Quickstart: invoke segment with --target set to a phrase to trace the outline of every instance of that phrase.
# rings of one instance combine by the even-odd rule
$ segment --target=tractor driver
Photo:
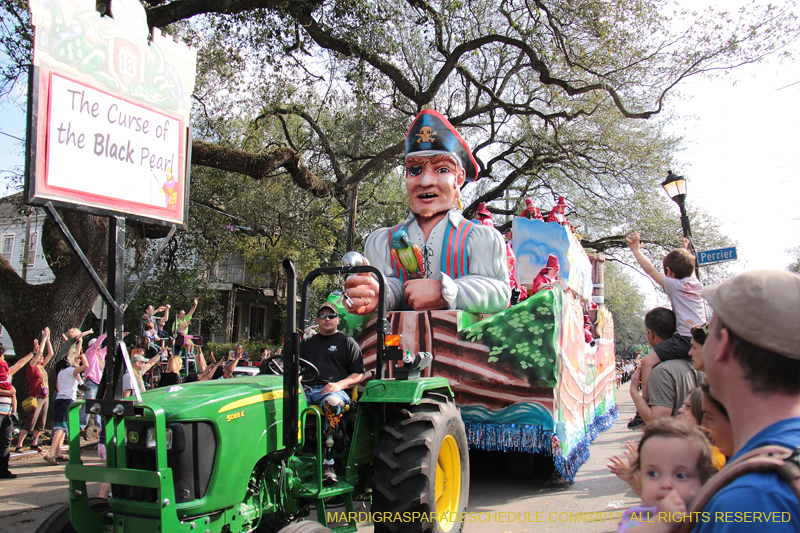
[[[332,454],[333,442],[332,435],[341,420],[345,406],[351,402],[348,390],[355,386],[363,379],[365,370],[361,349],[354,339],[338,330],[339,317],[337,311],[329,304],[324,304],[319,309],[316,317],[319,333],[302,341],[300,348],[300,357],[314,364],[319,371],[319,376],[305,387],[305,393],[308,404],[320,405],[325,418],[326,448],[326,456],[323,462],[323,478],[326,483],[337,483]]]
[[[388,310],[414,309],[419,310],[459,309],[474,313],[496,313],[508,308],[511,293],[503,236],[495,228],[469,222],[459,212],[461,186],[478,178],[478,168],[467,144],[445,117],[433,110],[424,110],[415,119],[407,135],[405,146],[405,180],[410,206],[409,218],[392,228],[382,228],[372,233],[367,240],[364,253],[368,262],[383,272],[386,281]],[[345,283],[348,298],[346,304],[349,314],[366,315],[374,311],[378,303],[378,283],[370,274],[350,276]]]

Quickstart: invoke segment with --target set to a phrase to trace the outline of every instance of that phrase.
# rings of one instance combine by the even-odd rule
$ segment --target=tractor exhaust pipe
[[[297,281],[295,267],[289,259],[284,259],[283,266],[286,275],[287,297],[286,311],[287,315],[284,343],[283,422],[283,449],[268,454],[267,459],[278,464],[290,456],[295,452],[298,442],[299,414],[299,380],[300,376],[299,359],[300,334],[297,328],[296,310],[297,294]]]

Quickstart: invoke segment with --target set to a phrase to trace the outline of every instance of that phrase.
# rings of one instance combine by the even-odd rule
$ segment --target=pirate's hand
[[[359,315],[366,315],[372,313],[377,307],[378,303],[379,285],[377,280],[369,273],[353,275],[346,279],[344,286],[345,293],[348,298],[344,299],[343,303],[348,313]],[[369,265],[365,257],[364,264]]]
[[[440,280],[424,279],[407,280],[404,285],[404,299],[407,306],[415,310],[433,310],[448,309],[448,304],[442,294],[442,284]]]

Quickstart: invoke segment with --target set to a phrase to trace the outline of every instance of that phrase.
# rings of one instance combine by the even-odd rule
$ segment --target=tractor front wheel
[[[76,531],[70,520],[70,505],[68,504],[53,512],[36,530],[36,533],[75,533]],[[108,500],[101,498],[88,498],[89,508],[95,513],[105,513],[109,511],[109,507]]]
[[[376,533],[404,533],[408,532],[457,533],[462,529],[461,514],[467,509],[469,486],[469,459],[465,428],[458,408],[449,396],[431,394],[422,399],[420,405],[387,406],[387,421],[381,428],[372,477],[373,495],[372,511]]]
[[[317,522],[309,521],[302,521],[287,525],[278,531],[278,533],[332,533],[329,528],[323,526]]]

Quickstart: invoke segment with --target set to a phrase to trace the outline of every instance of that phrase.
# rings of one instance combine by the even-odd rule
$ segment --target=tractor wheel
[[[461,514],[467,509],[469,488],[469,459],[465,428],[460,416],[459,410],[451,398],[438,395],[428,395],[417,405],[387,407],[387,422],[381,427],[372,476],[373,494],[372,511],[376,533],[458,533],[462,527]]]
[[[304,521],[293,523],[286,526],[279,530],[278,533],[332,533],[330,529],[321,525],[316,521]]]
[[[70,505],[65,505],[52,514],[36,529],[36,533],[76,533],[70,521]],[[89,507],[94,513],[108,512],[110,508],[107,500],[102,498],[89,498]]]

